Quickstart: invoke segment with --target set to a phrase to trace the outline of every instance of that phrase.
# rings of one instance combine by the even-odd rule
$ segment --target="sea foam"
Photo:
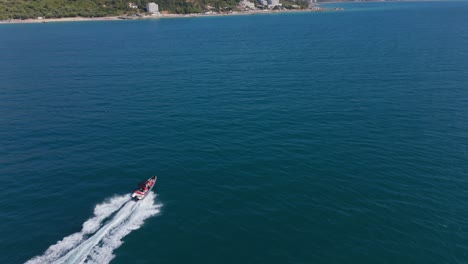
[[[49,247],[43,255],[37,256],[26,262],[26,264],[51,263],[108,263],[114,258],[113,251],[123,243],[122,238],[142,226],[145,220],[150,217],[159,213],[161,205],[154,202],[156,195],[150,192],[147,198],[140,202],[136,202],[129,200],[130,195],[115,196],[100,204],[96,205],[93,217],[84,222],[81,231],[68,236],[62,239],[55,244]]]

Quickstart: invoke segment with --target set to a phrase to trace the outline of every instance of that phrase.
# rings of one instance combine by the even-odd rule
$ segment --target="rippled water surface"
[[[423,3],[395,3],[343,4],[345,11],[331,12],[130,21],[0,25],[0,263],[19,263],[42,260],[84,259],[103,263],[226,263],[467,263],[468,256],[468,2],[427,2]],[[138,208],[123,199],[139,181],[152,175],[158,175],[156,194]]]

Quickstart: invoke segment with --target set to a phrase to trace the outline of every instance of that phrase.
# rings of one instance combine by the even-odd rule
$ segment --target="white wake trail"
[[[136,202],[129,200],[129,195],[118,196],[96,206],[94,212],[94,216],[85,222],[81,231],[66,237],[47,249],[45,253],[26,262],[26,264],[49,263],[107,263],[111,261],[114,256],[112,252],[122,244],[121,239],[134,230],[138,229],[143,224],[144,220],[158,213],[161,205],[156,205],[154,202],[156,195],[150,192],[144,201]]]
[[[161,205],[159,204],[154,204],[155,194],[150,193],[146,199],[142,201],[140,208],[136,209],[135,213],[131,214],[129,218],[124,222],[120,225],[116,227],[106,234],[99,245],[93,248],[86,262],[87,263],[94,263],[99,264],[104,263],[108,263],[114,258],[113,251],[117,248],[123,243],[122,240],[126,235],[142,226],[145,220],[150,217],[159,213]]]
[[[81,231],[73,234],[64,238],[48,248],[44,254],[40,256],[35,257],[25,263],[27,264],[52,263],[62,256],[71,249],[75,247],[85,239],[88,235],[93,233],[97,231],[101,225],[103,221],[122,207],[128,200],[128,194],[123,196],[116,196],[112,198],[108,199],[95,207],[93,217],[84,222]]]

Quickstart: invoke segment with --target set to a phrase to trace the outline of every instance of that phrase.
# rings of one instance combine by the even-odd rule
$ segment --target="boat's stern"
[[[144,198],[145,194],[138,190],[137,190],[133,192],[131,196],[133,200],[138,201]]]

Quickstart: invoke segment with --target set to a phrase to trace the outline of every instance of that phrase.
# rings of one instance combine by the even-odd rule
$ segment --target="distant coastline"
[[[248,15],[270,14],[279,13],[294,13],[315,12],[319,12],[342,11],[344,8],[328,8],[316,6],[312,8],[306,9],[275,10],[261,10],[243,11],[219,13],[215,12],[209,13],[178,14],[167,14],[140,16],[127,16],[123,15],[119,16],[91,17],[93,18],[85,17],[76,17],[58,18],[36,19],[20,19],[0,20],[0,24],[19,24],[40,23],[63,22],[74,22],[97,21],[107,21],[130,20],[144,20],[153,19],[176,18],[202,17],[225,16]]]

